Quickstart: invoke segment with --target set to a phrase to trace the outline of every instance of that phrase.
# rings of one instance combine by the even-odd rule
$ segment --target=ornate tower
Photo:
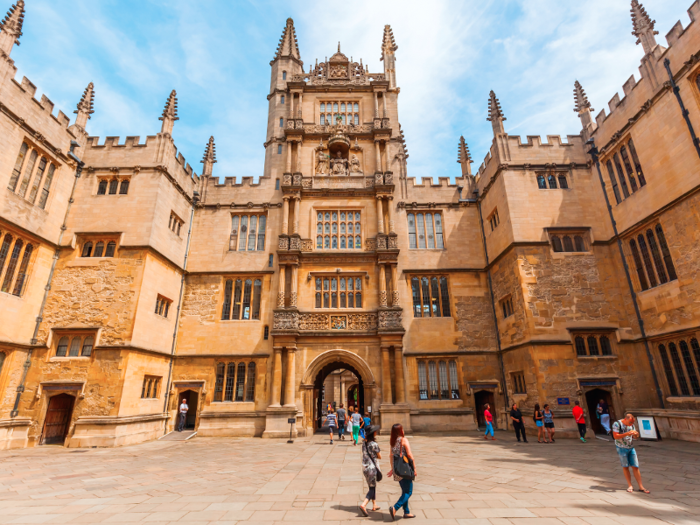
[[[20,45],[19,39],[22,35],[22,30],[25,12],[25,4],[24,0],[18,0],[17,4],[12,5],[7,14],[0,24],[0,53],[9,57],[11,53],[12,49],[15,44]]]
[[[644,7],[636,0],[632,0],[631,5],[631,15],[633,27],[632,35],[637,37],[636,44],[642,44],[645,56],[651,53],[657,45],[655,37],[658,33],[654,28],[656,22],[649,17]]]

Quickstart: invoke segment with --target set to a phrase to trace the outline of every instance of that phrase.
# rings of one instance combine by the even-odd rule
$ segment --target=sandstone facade
[[[508,136],[503,109],[492,91],[488,111],[495,139],[482,165],[472,174],[470,153],[463,137],[459,143],[460,173],[453,184],[448,178],[418,183],[408,176],[408,152],[400,125],[394,36],[386,25],[380,47],[384,71],[377,74],[339,52],[305,72],[291,18],[272,60],[264,171],[256,181],[217,174],[214,137],[207,144],[199,176],[175,148],[171,133],[178,119],[176,93],[171,91],[161,117],[161,133],[145,138],[90,137],[86,131],[96,91],[91,83],[81,98],[73,124],[25,78],[18,82],[11,52],[22,32],[26,2],[18,0],[0,26],[0,322],[0,447],[13,448],[57,442],[73,447],[118,446],[156,438],[173,429],[181,399],[190,402],[186,424],[201,435],[282,437],[312,433],[321,423],[325,402],[356,403],[386,430],[397,421],[412,431],[453,431],[477,428],[484,403],[492,404],[499,428],[507,427],[507,406],[516,401],[528,416],[536,403],[552,405],[561,431],[575,435],[571,406],[579,399],[594,427],[596,401],[606,398],[616,416],[627,410],[654,418],[662,436],[700,442],[700,315],[697,298],[700,152],[692,138],[700,126],[700,2],[692,4],[687,29],[679,23],[667,34],[668,47],[657,44],[653,22],[636,0],[632,1],[633,29],[644,49],[639,81],[632,78],[596,118],[580,83],[575,82],[575,108],[582,121],[581,133],[567,137]]]

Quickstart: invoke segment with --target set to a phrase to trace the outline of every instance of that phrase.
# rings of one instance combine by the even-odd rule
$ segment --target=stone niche
[[[343,132],[341,126],[337,124],[326,148],[322,142],[314,149],[314,175],[312,187],[324,189],[333,188],[365,188],[363,165],[363,150],[356,142],[352,147],[350,141]]]

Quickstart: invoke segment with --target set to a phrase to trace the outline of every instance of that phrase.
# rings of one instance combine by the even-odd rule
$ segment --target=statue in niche
[[[362,172],[359,159],[358,158],[356,154],[352,154],[350,160],[350,173],[360,173]]]
[[[327,173],[328,156],[320,149],[317,154],[317,159],[316,163],[315,172],[318,175],[323,175]]]
[[[342,153],[338,150],[336,157],[331,160],[331,174],[335,176],[344,176],[348,174],[348,160],[342,157]]]

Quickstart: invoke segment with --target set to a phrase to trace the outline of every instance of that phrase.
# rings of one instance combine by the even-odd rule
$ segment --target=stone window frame
[[[600,160],[601,170],[606,174],[611,186],[611,190],[616,204],[620,204],[646,186],[646,179],[631,134],[627,134],[616,143],[615,147],[606,152]]]
[[[252,359],[243,359],[239,362],[233,361],[230,362],[218,361],[215,366],[214,373],[214,382],[213,403],[246,402],[255,402],[255,390],[258,368],[256,361]],[[243,376],[241,379],[241,372],[243,372]]]
[[[81,258],[112,258],[117,257],[119,238],[117,235],[112,236],[96,235],[80,235],[77,243],[79,256]]]
[[[141,399],[159,399],[160,395],[160,389],[162,381],[162,376],[144,375],[144,376],[141,394]]]
[[[654,342],[654,359],[661,365],[659,368],[669,399],[677,398],[685,400],[689,398],[700,398],[700,339],[696,333],[684,335],[661,339]]]
[[[578,228],[545,228],[547,237],[552,253],[560,255],[589,254],[592,252],[592,243],[590,237],[590,228],[586,227]]]
[[[260,321],[261,317],[263,290],[265,280],[263,275],[228,275],[223,278],[223,294],[220,321]]]
[[[511,375],[512,390],[513,394],[520,395],[527,395],[527,388],[524,373],[523,371],[517,371],[515,372],[511,372],[510,377]]]
[[[267,232],[268,214],[265,212],[256,212],[252,213],[231,213],[231,228],[229,240],[229,251],[246,252],[254,252],[265,251],[265,246],[267,238]],[[255,231],[252,227],[254,217],[255,219]],[[251,239],[254,245],[251,250]]]
[[[411,290],[413,319],[426,318],[448,318],[452,317],[452,303],[449,280],[449,275],[445,274],[429,274],[425,275],[415,274],[411,274],[406,276],[409,285]],[[427,289],[427,301],[425,293]],[[434,293],[438,296],[433,297]]]
[[[23,236],[17,235],[12,231],[5,229],[0,229],[0,293],[21,297],[26,290],[29,279],[38,250],[39,245]]]
[[[181,229],[184,224],[184,220],[179,217],[174,211],[171,211],[170,216],[168,228],[171,231],[179,237],[181,237]]]
[[[500,222],[500,220],[497,208],[494,208],[494,209],[491,213],[487,218],[487,222],[488,221],[490,225],[491,231],[492,232],[499,226]]]
[[[410,250],[430,250],[445,251],[444,217],[442,211],[435,211],[417,212],[410,211],[406,213],[407,221],[407,227]],[[433,247],[429,247],[431,235]],[[413,218],[413,224],[411,224],[411,218]],[[439,220],[435,219],[439,216]]]
[[[618,357],[617,352],[617,341],[615,335],[615,329],[584,329],[580,330],[576,329],[571,329],[571,335],[573,348],[577,359],[615,359]]]
[[[514,316],[513,298],[512,294],[508,294],[499,300],[499,304],[501,307],[501,311],[504,320]]]
[[[568,176],[567,177],[568,171],[560,171],[551,170],[544,172],[536,172],[536,181],[539,190],[567,190],[571,189]]]
[[[350,271],[340,274],[337,272],[314,272],[313,277],[310,273],[309,276],[313,278],[314,294],[314,310],[351,310],[355,311],[364,308],[363,297],[366,291],[362,282],[364,280],[369,283],[369,275],[365,272],[357,272]],[[351,293],[353,296],[353,306],[349,303]],[[350,290],[350,281],[352,281],[352,290]],[[340,305],[345,301],[345,306]],[[333,287],[335,283],[335,290]]]
[[[8,190],[40,209],[46,209],[51,192],[51,187],[61,165],[52,154],[48,153],[46,149],[40,147],[28,137],[24,137],[21,144],[9,179]]]
[[[316,100],[315,111],[318,117],[314,119],[320,125],[335,125],[337,116],[341,116],[341,125],[361,125],[361,109],[362,99],[359,98],[351,100],[347,98],[341,100],[336,98],[331,100],[324,98],[320,98]],[[352,110],[348,110],[347,104],[352,105]],[[324,110],[321,112],[321,104],[324,104]],[[329,111],[327,105],[332,105]],[[341,110],[343,104],[346,110]],[[352,123],[348,121],[352,118]]]
[[[130,187],[131,175],[113,176],[115,175],[96,176],[96,196],[119,196],[128,195],[128,191]]]
[[[637,290],[641,293],[678,280],[678,276],[673,258],[671,254],[666,233],[663,227],[659,221],[652,221],[638,228],[626,235],[623,244],[625,252]]]
[[[170,308],[173,302],[172,300],[160,294],[157,294],[156,304],[154,313],[159,316],[167,319]]]
[[[363,251],[363,243],[366,238],[365,231],[365,219],[367,215],[364,207],[358,206],[334,207],[322,206],[324,207],[314,207],[312,212],[315,219],[313,228],[314,250],[321,252],[337,252],[342,250],[355,252],[359,251]],[[356,231],[358,222],[360,225],[360,232],[349,233],[349,227],[351,224]],[[348,248],[347,240],[351,235],[355,243],[352,248]],[[347,219],[347,213],[355,213],[355,218],[351,221]],[[346,248],[341,247],[343,240],[346,241]],[[346,231],[341,233],[343,224],[346,226]],[[342,214],[346,214],[346,219],[341,221]],[[337,226],[336,232],[333,232],[333,226]],[[360,237],[359,246],[357,240],[358,235]],[[357,219],[358,212],[360,216],[359,222]],[[334,239],[337,247],[333,247]],[[330,214],[328,219],[326,219],[326,214]],[[322,246],[319,249],[319,240]],[[319,215],[323,218],[319,221]],[[319,232],[319,226],[321,226],[321,232]],[[329,244],[326,248],[326,240]],[[333,218],[335,214],[336,219]]]
[[[460,393],[459,370],[457,363],[457,359],[437,355],[435,356],[416,358],[416,366],[418,378],[419,396],[419,401],[444,401],[459,400],[463,398]]]
[[[80,358],[89,359],[93,354],[97,339],[97,330],[55,330],[52,339],[52,350],[49,354],[51,360],[56,359],[60,360]]]

